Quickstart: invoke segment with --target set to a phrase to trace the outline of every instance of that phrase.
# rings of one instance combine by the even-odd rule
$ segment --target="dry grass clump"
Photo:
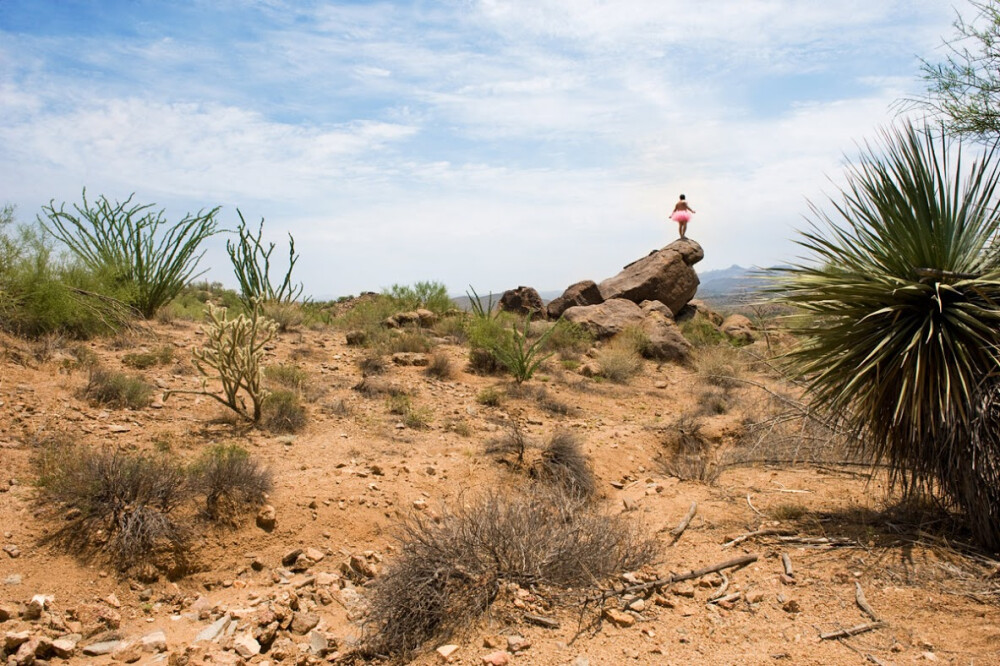
[[[729,345],[717,345],[696,348],[694,355],[694,364],[697,371],[709,384],[723,388],[729,389],[738,387],[742,385],[741,378],[745,376],[747,367],[747,360],[737,349]]]
[[[358,365],[363,377],[382,374],[387,371],[389,364],[384,355],[376,351],[372,350],[367,353],[358,361]]]
[[[99,552],[123,572],[148,564],[161,552],[171,555],[175,564],[186,561],[190,532],[173,514],[191,495],[191,489],[182,466],[170,458],[107,449],[95,450],[56,441],[43,447],[36,461],[43,498],[70,508],[65,526],[51,537],[79,553]]]
[[[243,513],[260,505],[273,486],[272,472],[263,466],[239,445],[218,445],[206,451],[190,470],[193,487],[205,496],[205,514],[213,521],[235,524],[237,517]]]
[[[690,480],[713,483],[717,480],[722,468],[716,463],[710,444],[701,431],[703,423],[688,415],[682,415],[673,426],[664,441],[664,450],[661,460],[661,467],[666,474],[686,481]]]
[[[570,497],[581,500],[586,500],[596,496],[597,484],[592,470],[582,449],[582,445],[577,436],[568,432],[562,431],[554,434],[544,449],[535,467],[535,475],[541,480],[557,487]]]
[[[406,657],[432,639],[441,640],[467,627],[487,611],[505,583],[574,587],[589,586],[622,572],[633,570],[653,560],[656,543],[623,515],[608,515],[563,496],[536,490],[490,492],[470,502],[443,509],[437,522],[415,515],[400,526],[400,555],[374,584],[360,654],[366,657]]]
[[[496,455],[504,459],[509,456],[514,456],[513,464],[520,465],[524,463],[525,453],[531,444],[522,428],[515,423],[510,423],[502,435],[487,440],[485,448],[486,454]]]
[[[124,365],[138,370],[142,370],[159,365],[165,365],[169,363],[173,360],[173,349],[169,346],[163,345],[153,351],[145,352],[137,352],[126,354],[121,358]]]
[[[600,368],[600,374],[610,381],[621,384],[625,384],[633,377],[640,373],[643,367],[643,360],[636,348],[633,340],[625,338],[621,339],[615,338],[599,350],[596,359]]]
[[[594,342],[593,336],[578,324],[561,319],[556,322],[543,347],[547,351],[558,353],[560,360],[575,360],[592,346]]]
[[[263,401],[261,423],[264,429],[274,433],[284,433],[288,434],[300,431],[307,424],[307,414],[298,392],[287,390],[276,390],[268,393]]]
[[[406,329],[393,335],[388,336],[385,340],[382,346],[384,352],[388,354],[399,353],[426,353],[430,351],[432,347],[431,342],[425,333],[418,329]]]
[[[99,404],[117,408],[140,409],[144,408],[150,404],[153,390],[152,386],[139,376],[109,370],[94,366],[89,373],[88,382],[83,391],[83,396]]]
[[[454,378],[456,374],[456,368],[448,355],[439,352],[433,354],[429,363],[423,372],[428,376],[436,378],[444,381],[449,380]]]
[[[498,407],[502,404],[503,398],[503,393],[495,387],[486,387],[477,394],[476,401],[481,405],[493,407]]]

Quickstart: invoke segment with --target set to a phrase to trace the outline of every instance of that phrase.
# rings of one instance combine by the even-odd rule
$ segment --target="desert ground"
[[[586,377],[555,355],[521,386],[507,376],[470,373],[468,346],[453,337],[428,333],[435,354],[451,360],[451,376],[430,377],[422,366],[388,362],[377,380],[409,395],[411,419],[399,415],[384,392],[357,390],[368,348],[347,344],[342,326],[302,325],[280,334],[267,350],[266,363],[293,365],[305,373],[306,425],[295,434],[275,434],[234,421],[215,401],[196,395],[163,393],[202,386],[190,355],[205,339],[198,322],[178,320],[150,323],[128,334],[82,342],[3,338],[0,351],[0,643],[10,664],[31,663],[18,649],[29,640],[54,642],[69,635],[72,650],[62,655],[44,645],[34,663],[302,664],[344,661],[363,663],[351,652],[363,636],[368,592],[399,555],[399,525],[414,514],[433,522],[455,505],[525,482],[523,470],[486,450],[515,425],[532,446],[567,431],[581,443],[597,482],[596,507],[640,524],[656,545],[653,561],[640,570],[581,590],[505,585],[482,619],[405,657],[412,664],[823,664],[1000,663],[1000,572],[994,559],[963,542],[962,531],[932,506],[898,506],[880,470],[872,476],[846,453],[789,445],[803,422],[790,419],[765,432],[761,426],[799,403],[800,395],[759,360],[769,355],[764,339],[739,349],[726,343],[695,348],[688,363],[644,361],[639,373],[622,384]],[[34,464],[40,447],[54,437],[79,445],[159,453],[190,462],[211,445],[237,443],[272,471],[275,486],[265,500],[275,510],[272,530],[259,528],[253,510],[230,526],[213,524],[194,513],[184,518],[195,534],[188,571],[123,574],[100,558],[71,552],[51,537],[66,521],[67,509],[44,501]],[[81,356],[122,371],[125,353],[170,347],[172,360],[139,372],[157,389],[151,406],[134,410],[97,405],[83,393],[89,379]],[[682,470],[671,457],[671,443],[693,422],[705,449]],[[745,556],[757,556],[750,564],[676,582],[642,586]],[[247,640],[273,619],[277,636],[262,651]],[[110,646],[104,655],[85,654],[96,641]],[[721,371],[740,377],[731,383],[712,379]]]

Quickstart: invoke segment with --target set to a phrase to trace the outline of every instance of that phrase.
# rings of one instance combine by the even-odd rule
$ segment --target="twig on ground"
[[[794,577],[793,569],[791,560],[789,555],[785,553],[782,553],[781,556],[782,563],[785,575],[789,577]]]
[[[697,510],[697,502],[692,502],[689,511],[676,528],[670,531],[671,536],[671,540],[668,546],[672,546],[676,544],[688,527]]]
[[[741,543],[751,538],[759,536],[787,536],[794,535],[796,531],[785,528],[765,528],[744,534],[724,543],[721,547],[728,548]]]
[[[746,496],[746,500],[748,505],[751,510],[755,512],[758,516],[764,517],[764,514],[759,511],[752,503],[749,491]]]
[[[523,617],[529,623],[551,629],[558,629],[560,626],[559,622],[552,618],[524,612]]]
[[[724,572],[719,572],[719,574],[722,578],[722,583],[716,592],[711,595],[708,601],[711,603],[718,601],[725,597],[730,583],[729,579]]]
[[[882,621],[874,622],[858,625],[848,628],[826,633],[820,635],[820,640],[832,640],[850,637],[863,633],[883,628],[888,624]]]
[[[869,604],[859,583],[855,580],[856,590],[855,589],[856,597],[856,602],[860,609],[874,621],[877,622],[881,621],[880,619]]]

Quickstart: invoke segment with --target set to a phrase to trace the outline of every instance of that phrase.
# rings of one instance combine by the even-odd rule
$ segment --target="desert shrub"
[[[388,369],[389,365],[384,355],[378,351],[372,350],[364,355],[358,362],[359,367],[365,377],[372,375],[383,374]]]
[[[188,214],[183,219],[161,231],[167,223],[162,212],[152,212],[155,204],[131,205],[133,194],[125,201],[112,204],[103,195],[91,206],[83,190],[83,207],[74,204],[75,213],[66,211],[64,203],[56,210],[53,201],[42,209],[46,229],[66,246],[90,270],[114,285],[116,296],[119,292],[147,319],[152,318],[160,307],[173,299],[195,276],[195,270],[204,252],[197,253],[201,243],[216,232],[218,207],[195,215]]]
[[[273,486],[273,478],[270,470],[264,467],[239,445],[217,445],[208,450],[191,466],[190,473],[193,488],[205,497],[205,514],[213,521],[234,523],[239,515],[260,505]]]
[[[612,342],[630,348],[639,355],[644,357],[649,356],[650,348],[651,343],[648,334],[638,326],[632,325],[625,328],[613,337]]]
[[[27,338],[40,338],[51,335],[62,335],[77,339],[85,339],[126,327],[134,314],[128,307],[113,299],[96,294],[103,289],[97,278],[89,271],[79,265],[58,261],[54,256],[51,241],[40,227],[23,225],[9,231],[14,222],[14,208],[8,206],[0,211],[0,329]]]
[[[532,445],[523,429],[517,423],[510,423],[502,435],[489,439],[485,444],[485,453],[502,457],[513,456],[515,465],[523,465],[527,451]]]
[[[729,399],[728,394],[725,390],[710,389],[701,392],[698,399],[699,409],[699,413],[705,415],[719,415],[727,413],[729,409]]]
[[[699,312],[693,317],[681,323],[680,327],[683,337],[695,347],[701,347],[718,345],[726,341],[726,337],[715,324]]]
[[[467,315],[459,312],[441,317],[431,328],[434,334],[443,338],[451,338],[459,343],[463,343],[467,341]]]
[[[402,394],[395,394],[388,397],[386,401],[386,406],[388,413],[396,415],[404,415],[411,409],[412,403],[411,399],[408,395]]]
[[[183,467],[172,459],[162,455],[154,456],[108,449],[97,450],[58,442],[42,448],[36,460],[39,486],[45,498],[76,510],[64,528],[51,537],[82,553],[91,551],[102,553],[120,570],[125,571],[151,563],[163,549],[174,557],[174,566],[185,560],[190,538],[188,532],[173,514],[192,495]]]
[[[425,429],[429,427],[433,419],[433,413],[429,408],[423,407],[411,407],[404,415],[403,423],[408,427],[414,429]]]
[[[702,421],[687,415],[682,415],[672,427],[663,442],[664,449],[660,460],[663,471],[673,477],[687,481],[691,480],[714,484],[722,470],[716,462],[709,443],[702,432]]]
[[[364,396],[371,398],[386,395],[390,396],[395,395],[404,395],[408,392],[399,385],[372,377],[363,377],[362,381],[351,388]]]
[[[593,472],[584,453],[579,439],[571,433],[561,431],[554,434],[542,451],[535,470],[535,475],[544,482],[553,484],[568,496],[581,500],[591,499],[596,493],[597,485]]]
[[[470,437],[473,433],[473,428],[466,419],[451,419],[446,422],[444,427],[446,431],[451,431],[463,437]]]
[[[448,295],[444,284],[431,281],[420,281],[411,286],[395,284],[384,293],[395,302],[400,311],[424,308],[440,315],[447,313],[455,307],[453,302]]]
[[[89,371],[88,382],[83,391],[84,396],[88,399],[99,404],[117,408],[140,409],[144,408],[150,404],[153,388],[140,376],[113,371],[98,367],[94,367]]]
[[[262,304],[263,314],[277,324],[279,332],[286,332],[296,330],[302,326],[306,318],[301,304],[296,302],[290,303],[273,302]]]
[[[505,342],[510,335],[510,330],[505,325],[509,318],[498,316],[496,317],[473,317],[467,321],[467,334],[470,347],[469,360],[469,366],[472,371],[481,374],[494,374],[503,370],[504,366],[495,353],[496,348]]]
[[[498,407],[502,404],[503,398],[503,393],[495,387],[486,387],[477,394],[476,401],[481,405],[493,407]]]
[[[270,382],[276,385],[301,394],[304,393],[309,377],[307,372],[299,366],[285,364],[267,366],[264,370],[264,376]]]
[[[744,383],[740,380],[746,373],[747,360],[737,349],[727,344],[715,346],[697,348],[693,353],[694,366],[700,376],[711,385],[726,389],[736,388]]]
[[[809,262],[781,270],[784,279],[774,287],[781,302],[806,312],[808,320],[792,324],[804,341],[789,355],[794,370],[807,379],[807,390],[815,404],[845,419],[860,436],[856,442],[877,461],[889,464],[891,481],[906,494],[928,491],[942,493],[964,511],[983,546],[1000,549],[1000,487],[989,469],[996,469],[996,449],[979,450],[971,430],[978,408],[977,387],[1000,368],[1000,259],[996,248],[1000,211],[995,204],[1000,177],[1000,158],[994,145],[963,161],[962,148],[928,127],[906,126],[882,133],[879,149],[870,148],[847,171],[847,186],[840,201],[832,201],[832,216],[814,208],[818,220],[799,242],[811,255]]]
[[[293,285],[291,276],[299,255],[295,253],[294,239],[289,232],[289,258],[287,271],[281,283],[276,287],[272,284],[270,276],[270,258],[276,246],[272,241],[265,250],[262,243],[264,219],[262,217],[256,236],[248,228],[241,211],[237,210],[240,222],[236,230],[238,241],[227,240],[227,249],[240,289],[240,296],[247,308],[254,308],[256,303],[264,306],[292,304],[300,297],[304,289],[303,285]],[[296,312],[289,308],[288,313]]]
[[[389,335],[383,338],[383,344],[379,345],[380,349],[385,353],[428,353],[431,349],[431,342],[425,334],[418,329],[406,329]]]
[[[445,381],[455,377],[456,371],[454,365],[449,356],[443,353],[436,353],[432,355],[430,362],[423,372],[428,376]]]
[[[656,544],[636,525],[621,515],[608,515],[559,495],[535,491],[493,492],[453,508],[445,507],[436,522],[416,514],[400,526],[400,553],[374,584],[360,652],[366,656],[387,655],[406,657],[432,639],[440,640],[464,629],[486,612],[506,582],[524,585],[550,585],[564,587],[592,586],[617,574],[635,569],[652,560]]]
[[[267,392],[263,400],[260,422],[265,429],[274,433],[295,433],[304,428],[307,422],[307,414],[298,392],[283,389]]]
[[[512,324],[508,335],[502,337],[496,342],[491,350],[494,356],[511,374],[517,383],[521,383],[531,378],[544,361],[552,355],[541,350],[554,329],[549,328],[533,342],[529,342],[529,330],[532,318],[528,317],[525,321],[522,331]]]
[[[545,350],[559,354],[560,358],[564,360],[574,359],[585,352],[593,345],[594,340],[592,335],[577,323],[560,318],[555,324],[544,345]]]
[[[193,351],[195,366],[204,377],[217,376],[221,382],[223,395],[208,391],[204,384],[200,391],[185,391],[177,390],[166,393],[192,393],[206,396],[215,400],[240,416],[256,424],[261,420],[263,403],[268,393],[263,384],[264,369],[263,362],[265,345],[273,339],[276,333],[276,325],[262,316],[258,302],[247,314],[242,314],[234,319],[227,318],[226,309],[209,304],[207,311],[209,322],[203,329],[206,339],[206,345]]]
[[[225,308],[232,313],[244,312],[244,307],[239,295],[235,290],[225,288],[220,282],[196,281],[184,287],[174,299],[162,307],[157,313],[157,319],[164,323],[170,323],[175,320],[188,321],[201,321],[205,319],[206,308],[209,304]]]
[[[501,315],[501,311],[494,301],[492,292],[488,295],[488,299],[485,302],[471,286],[466,293],[469,301],[471,313],[475,319],[493,319],[497,318]]]
[[[173,361],[173,348],[167,345],[163,345],[153,351],[145,352],[136,352],[125,354],[122,358],[123,364],[134,369],[143,370],[159,365],[165,365]]]
[[[625,384],[633,377],[640,373],[643,368],[643,360],[631,340],[625,340],[619,341],[615,339],[610,341],[599,349],[596,359],[599,366],[601,376],[615,383]]]

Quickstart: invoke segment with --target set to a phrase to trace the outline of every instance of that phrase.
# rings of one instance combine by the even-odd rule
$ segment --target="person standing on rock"
[[[689,207],[684,194],[680,194],[678,203],[676,203],[670,218],[679,223],[679,233],[681,239],[686,238],[686,233],[687,225],[695,211]]]

